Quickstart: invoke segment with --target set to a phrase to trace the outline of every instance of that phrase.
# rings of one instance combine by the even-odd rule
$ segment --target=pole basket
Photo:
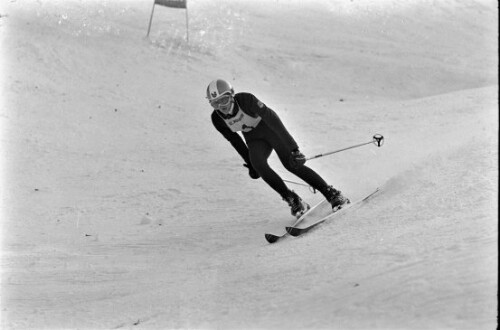
[[[384,137],[380,134],[375,134],[373,137],[373,142],[377,147],[381,147],[384,143]]]

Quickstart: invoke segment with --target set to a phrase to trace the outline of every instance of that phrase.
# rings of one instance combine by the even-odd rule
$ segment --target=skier
[[[281,162],[287,170],[294,174],[322,193],[331,205],[334,211],[351,202],[337,190],[327,184],[322,177],[309,167],[305,166],[306,158],[299,150],[298,145],[285,127],[276,113],[250,93],[235,93],[230,83],[222,79],[218,79],[211,82],[207,88],[207,99],[214,110],[211,117],[214,126],[231,144],[243,159],[252,179],[261,178],[287,202],[291,209],[292,215],[298,217],[311,207],[306,203],[293,191],[289,189],[281,178],[268,164],[267,160],[274,148]],[[237,132],[242,131],[245,142]]]

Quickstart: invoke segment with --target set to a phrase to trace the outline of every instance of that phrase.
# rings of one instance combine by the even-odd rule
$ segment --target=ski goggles
[[[225,95],[223,95],[216,99],[209,101],[210,104],[213,108],[218,109],[218,108],[227,106],[230,104],[232,97],[231,95],[227,94]]]

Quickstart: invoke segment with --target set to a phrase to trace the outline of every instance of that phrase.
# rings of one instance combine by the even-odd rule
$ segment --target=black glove
[[[246,164],[243,164],[243,166],[247,167],[249,171],[249,176],[253,179],[259,179],[260,177],[260,176],[256,170],[250,165]]]
[[[306,159],[305,155],[301,153],[298,149],[296,149],[291,152],[291,153],[289,161],[291,168],[296,169],[302,166],[306,163]]]

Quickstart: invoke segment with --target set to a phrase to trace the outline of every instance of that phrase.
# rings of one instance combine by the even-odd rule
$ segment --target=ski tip
[[[279,238],[280,237],[272,234],[267,234],[266,232],[265,236],[266,240],[270,243],[275,243]]]
[[[299,228],[293,227],[286,227],[286,230],[290,235],[295,237],[300,235],[301,230]]]

